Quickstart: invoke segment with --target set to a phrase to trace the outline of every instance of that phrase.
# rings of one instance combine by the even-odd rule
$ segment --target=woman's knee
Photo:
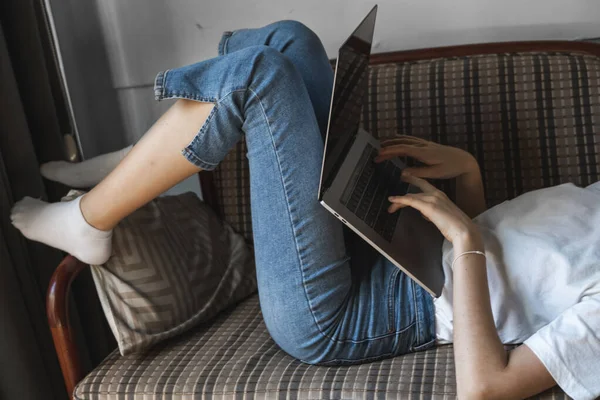
[[[262,306],[264,321],[271,337],[277,344],[280,348],[293,357],[307,364],[321,364],[332,360],[338,358],[341,349],[335,335],[335,328],[331,327],[328,331],[323,331],[321,326],[317,324],[310,312],[291,312],[287,309],[279,309]]]
[[[297,42],[301,42],[305,43],[309,46],[322,46],[320,39],[313,31],[301,22],[293,20],[282,20],[274,23],[275,33],[285,38]]]
[[[305,337],[300,337],[300,335],[294,334],[281,335],[275,330],[269,329],[270,335],[280,348],[293,357],[307,364],[319,364],[325,362],[329,359],[327,350],[329,339],[324,336],[319,332],[314,335],[310,340]]]
[[[294,64],[284,55],[272,47],[262,45],[256,46],[252,49],[252,56],[251,63],[255,66],[251,70],[254,78],[264,82],[264,80],[290,84],[296,80],[301,81],[301,77],[298,73]]]

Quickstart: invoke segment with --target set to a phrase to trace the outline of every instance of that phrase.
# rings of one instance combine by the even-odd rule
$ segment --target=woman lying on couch
[[[390,197],[390,214],[412,206],[437,226],[446,239],[441,260],[447,277],[442,296],[435,300],[384,257],[377,255],[370,264],[356,265],[370,249],[362,240],[344,232],[344,226],[318,203],[316,199],[333,77],[329,61],[318,37],[301,23],[284,21],[261,28],[225,33],[219,47],[219,57],[158,74],[155,89],[157,100],[179,98],[134,147],[74,165],[58,162],[42,166],[43,175],[75,187],[96,185],[89,193],[69,203],[48,204],[28,197],[18,202],[12,212],[13,223],[28,238],[59,248],[90,264],[103,264],[111,255],[111,230],[127,215],[182,180],[202,170],[213,170],[237,141],[246,136],[250,169],[254,242],[261,309],[269,332],[282,349],[303,362],[330,365],[358,363],[420,351],[442,343],[454,343],[458,390],[460,398],[523,398],[559,384],[571,397],[588,400],[600,395],[600,196],[600,186],[581,188],[568,184],[529,193],[486,211],[481,175],[475,158],[461,150],[405,136],[383,144],[378,161],[400,156],[414,157],[427,166],[405,170],[401,179],[420,188],[422,193]],[[457,178],[457,205],[422,178]],[[525,343],[507,352],[502,343]]]

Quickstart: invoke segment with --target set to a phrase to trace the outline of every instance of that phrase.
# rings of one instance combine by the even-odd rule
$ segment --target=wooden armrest
[[[597,43],[578,41],[562,41],[528,41],[506,42],[471,44],[409,50],[372,54],[370,58],[370,64],[373,65],[389,63],[419,61],[438,58],[455,57],[461,57],[488,54],[510,53],[523,52],[565,52],[589,54],[600,57],[600,45]]]
[[[46,306],[47,316],[53,339],[56,352],[58,357],[66,388],[70,398],[72,398],[75,385],[84,377],[74,333],[72,330],[69,319],[69,295],[71,284],[77,276],[87,265],[70,255],[63,259],[52,275],[47,292]]]

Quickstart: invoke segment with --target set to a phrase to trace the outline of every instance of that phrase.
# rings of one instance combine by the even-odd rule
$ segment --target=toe
[[[23,213],[23,206],[17,203],[12,209],[10,215],[11,221],[15,222],[15,221],[19,220]]]
[[[28,202],[29,197],[24,197],[24,198],[18,201],[13,205],[12,212],[15,213],[21,212]]]
[[[11,219],[15,220],[28,214],[36,210],[39,206],[44,204],[44,202],[40,200],[29,197],[25,197],[14,204],[11,210]]]
[[[12,207],[10,215],[11,219],[13,219],[17,217],[22,211],[21,212],[22,206],[18,203],[17,203]]]
[[[14,227],[20,230],[22,230],[24,222],[22,217],[21,214],[11,214],[11,222]]]

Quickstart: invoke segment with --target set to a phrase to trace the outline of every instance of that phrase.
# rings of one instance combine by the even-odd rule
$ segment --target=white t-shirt
[[[535,353],[561,388],[574,399],[593,399],[600,396],[600,182],[586,188],[580,188],[572,184],[566,184],[525,194],[513,200],[505,202],[483,213],[475,219],[482,232],[487,256],[487,271],[494,321],[501,341],[506,344],[524,343]],[[441,297],[435,300],[436,332],[438,343],[452,342],[452,303],[453,279],[451,265],[454,258],[452,245],[446,241],[443,248],[443,262],[446,280]]]

